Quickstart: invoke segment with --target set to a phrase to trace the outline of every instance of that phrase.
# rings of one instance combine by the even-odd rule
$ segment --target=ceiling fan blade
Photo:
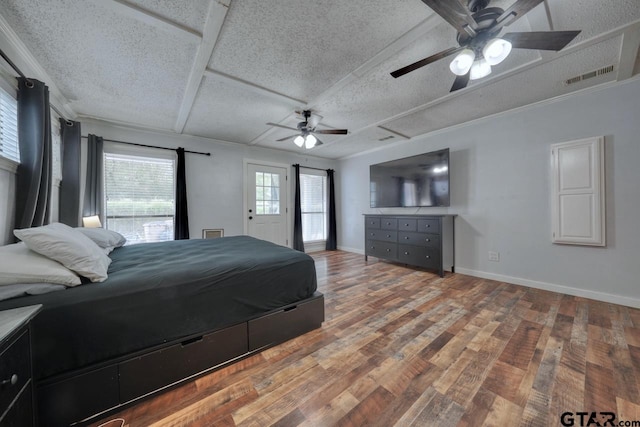
[[[316,134],[334,134],[343,135],[348,133],[348,130],[346,129],[329,129],[327,130],[314,130],[313,133]]]
[[[470,74],[469,72],[466,74],[461,76],[457,76],[451,88],[450,92],[453,92],[463,88],[467,87],[468,83],[470,79]]]
[[[287,126],[282,125],[270,122],[269,121],[266,125],[278,127],[290,130],[297,131],[298,129]]]
[[[475,31],[478,27],[478,24],[471,15],[470,11],[457,0],[422,0],[424,3],[456,29],[459,33],[466,33],[473,37],[476,33]]]
[[[284,141],[297,136],[301,134],[294,134],[296,135],[292,135],[276,140],[278,142]]]
[[[513,48],[533,49],[559,51],[572,41],[581,31],[577,30],[578,31],[559,31],[537,32],[519,32],[507,33],[501,37],[512,43]]]
[[[498,30],[503,27],[511,24],[524,15],[539,4],[545,0],[518,0],[510,7],[506,10],[497,18],[496,23],[492,28],[492,30]]]
[[[458,52],[464,48],[460,47],[453,47],[443,51],[404,67],[390,73],[395,78],[397,78],[431,63],[441,59]]]

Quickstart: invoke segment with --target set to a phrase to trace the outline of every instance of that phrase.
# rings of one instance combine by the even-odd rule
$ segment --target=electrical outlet
[[[489,251],[489,258],[488,256],[489,261],[493,261],[498,262],[500,261],[500,256],[499,252],[491,251]]]

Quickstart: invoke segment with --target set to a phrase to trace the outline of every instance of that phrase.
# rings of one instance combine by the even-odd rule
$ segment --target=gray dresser
[[[369,256],[433,270],[437,271],[442,278],[445,271],[454,271],[454,215],[365,215],[365,260]]]

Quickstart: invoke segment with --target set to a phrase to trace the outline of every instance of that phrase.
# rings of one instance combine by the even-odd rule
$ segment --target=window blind
[[[175,197],[175,161],[167,159],[118,154],[104,153],[104,173],[106,228],[116,231],[125,236],[129,244],[136,243],[173,240],[174,234]]]
[[[18,136],[17,123],[17,101],[3,89],[0,89],[0,156],[19,162]]]
[[[325,240],[327,232],[326,227],[326,208],[327,204],[326,195],[326,177],[318,175],[300,174],[300,182],[301,204],[302,219],[303,241],[305,242]]]

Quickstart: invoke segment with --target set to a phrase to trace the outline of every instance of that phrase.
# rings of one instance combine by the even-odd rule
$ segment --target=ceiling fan
[[[468,0],[466,8],[457,0],[421,0],[429,7],[449,23],[458,31],[457,40],[459,47],[452,47],[392,72],[392,77],[397,78],[431,63],[457,53],[450,65],[451,71],[457,76],[450,92],[465,88],[470,80],[480,79],[490,74],[492,65],[497,65],[505,59],[513,48],[560,51],[579,34],[580,30],[572,31],[510,32],[498,38],[500,31],[524,15],[545,0],[518,0],[506,10],[496,7],[488,7],[490,0]]]
[[[324,144],[313,134],[332,134],[343,135],[348,133],[348,129],[336,129],[316,130],[316,127],[321,117],[312,114],[311,110],[304,110],[296,112],[301,116],[303,120],[297,124],[297,129],[291,127],[269,122],[267,125],[297,131],[297,134],[288,136],[277,140],[278,142],[288,140],[286,139],[295,138],[293,142],[299,147],[304,147],[308,149]]]

